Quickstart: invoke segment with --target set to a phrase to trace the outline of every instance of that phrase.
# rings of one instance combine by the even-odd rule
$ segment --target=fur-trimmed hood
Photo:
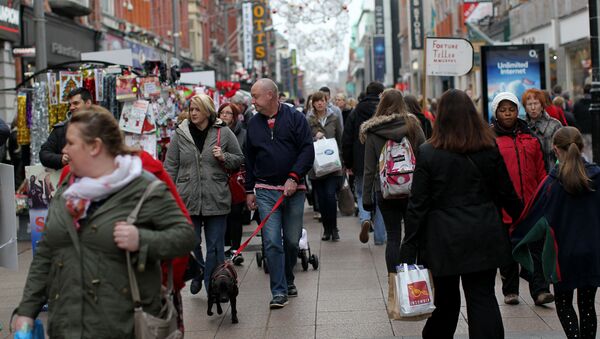
[[[395,114],[380,116],[375,116],[364,122],[360,127],[360,131],[359,136],[360,142],[364,144],[366,141],[367,133],[371,133],[376,134],[388,140],[400,141],[406,134],[405,121],[403,115],[396,113]],[[413,118],[418,125],[421,125],[417,117],[409,113],[408,116]]]

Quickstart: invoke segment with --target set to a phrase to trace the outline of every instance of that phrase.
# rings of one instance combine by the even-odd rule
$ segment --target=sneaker
[[[239,266],[244,262],[244,259],[241,253],[239,254],[233,258],[233,261],[234,265]]]
[[[202,288],[202,280],[200,279],[193,279],[190,285],[190,290],[191,294],[195,295],[199,293],[199,292]]]
[[[368,243],[369,239],[369,231],[372,226],[372,221],[370,220],[366,220],[362,222],[361,226],[361,230],[359,235],[359,239],[361,242],[362,243]]]
[[[298,295],[298,291],[295,285],[294,284],[290,284],[289,286],[288,284],[288,297],[297,297]]]
[[[544,293],[540,293],[535,299],[535,305],[539,306],[542,305],[554,302],[555,299],[553,294],[552,294],[548,292],[542,292]]]
[[[317,220],[321,219],[321,214],[318,212],[314,212],[313,218]]]
[[[270,309],[278,309],[282,308],[286,305],[288,304],[288,300],[287,296],[283,295],[278,295],[274,297],[273,298],[269,305],[270,305]]]
[[[519,304],[519,296],[516,294],[509,294],[504,297],[504,303],[508,305],[515,305]]]

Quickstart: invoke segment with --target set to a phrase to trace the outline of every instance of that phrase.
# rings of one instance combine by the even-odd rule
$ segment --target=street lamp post
[[[591,90],[592,100],[589,110],[592,120],[592,140],[593,160],[596,162],[600,161],[600,45],[599,40],[600,26],[600,21],[598,17],[600,5],[600,0],[589,0],[590,35],[592,70],[592,86]]]
[[[46,35],[45,26],[46,22],[44,10],[44,0],[34,0],[34,20],[35,24],[36,44],[36,71],[40,71],[47,68],[46,41]]]

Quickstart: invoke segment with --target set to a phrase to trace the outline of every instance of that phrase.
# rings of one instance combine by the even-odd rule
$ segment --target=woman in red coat
[[[531,133],[525,121],[518,118],[519,102],[515,95],[507,91],[496,95],[492,103],[492,110],[495,116],[495,121],[492,126],[496,134],[496,141],[500,152],[503,158],[515,190],[524,205],[534,196],[538,185],[546,178],[546,173],[541,146],[537,138]],[[502,278],[504,299],[505,304],[519,304],[519,266],[514,260],[511,264],[500,269]],[[541,272],[537,270],[529,280],[530,293],[536,305],[552,302],[554,299]],[[515,221],[503,210],[503,222],[507,228]],[[537,250],[534,243],[531,249],[533,254],[541,254],[541,249]],[[534,261],[541,265],[541,260],[534,255]]]

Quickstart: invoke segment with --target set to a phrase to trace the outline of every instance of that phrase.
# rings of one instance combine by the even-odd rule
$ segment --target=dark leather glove
[[[363,203],[363,209],[366,211],[371,212],[375,211],[375,205],[371,204],[367,204]]]

